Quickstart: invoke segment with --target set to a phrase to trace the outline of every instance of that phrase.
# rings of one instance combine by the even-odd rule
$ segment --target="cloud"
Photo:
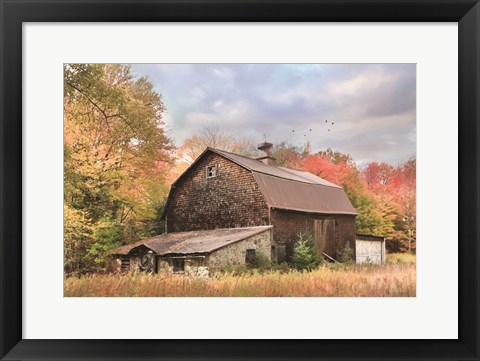
[[[234,134],[245,136],[261,141],[266,133],[269,140],[277,142],[285,140],[302,144],[307,140],[311,142],[314,151],[329,147],[350,154],[359,163],[375,160],[399,163],[415,155],[416,143],[416,68],[414,64],[135,64],[132,69],[139,75],[146,75],[154,85],[156,90],[163,95],[167,111],[165,120],[177,145],[203,129],[206,124],[213,123]],[[296,130],[294,137],[291,130]]]

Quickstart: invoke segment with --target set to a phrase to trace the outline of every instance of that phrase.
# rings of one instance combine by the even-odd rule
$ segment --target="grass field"
[[[322,297],[414,297],[416,293],[416,276],[415,255],[390,255],[386,265],[324,265],[311,272],[303,272],[293,271],[286,273],[271,271],[264,273],[253,272],[238,276],[230,274],[223,274],[207,279],[195,279],[175,276],[169,277],[142,274],[134,275],[95,275],[78,278],[74,277],[64,278],[65,297],[169,297],[294,297],[299,296]]]
[[[395,253],[391,254],[387,254],[387,264],[396,264],[400,263],[405,264],[415,264],[416,262],[416,255],[412,254],[404,253]]]

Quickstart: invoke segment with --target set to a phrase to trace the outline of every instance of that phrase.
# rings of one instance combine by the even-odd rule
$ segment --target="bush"
[[[349,241],[345,242],[345,243],[344,247],[338,250],[337,253],[337,258],[339,262],[344,263],[349,263],[353,262],[353,250],[351,247]]]
[[[300,270],[306,270],[310,271],[318,267],[321,262],[321,259],[315,247],[315,242],[313,236],[307,232],[299,234],[299,238],[294,247],[294,253],[292,258],[292,262],[294,267]]]
[[[286,262],[278,263],[279,262],[275,259],[273,259],[271,263],[271,265],[270,269],[273,271],[275,271],[284,274],[284,273],[288,273],[292,270],[291,266],[287,263]]]
[[[229,274],[233,276],[239,276],[245,274],[249,272],[248,268],[244,265],[238,265],[226,264],[228,265],[224,265],[221,269],[221,273],[224,274]]]
[[[271,261],[264,253],[260,252],[256,252],[250,266],[252,268],[256,268],[260,270],[267,270],[272,268],[272,263]]]
[[[273,259],[272,260],[262,252],[256,252],[254,257],[247,266],[247,264],[234,265],[230,264],[224,265],[221,269],[221,274],[229,274],[235,276],[243,275],[262,274],[273,271],[274,272],[282,273],[282,274],[290,272],[292,269],[289,264],[285,262],[280,263],[279,264],[277,260]]]

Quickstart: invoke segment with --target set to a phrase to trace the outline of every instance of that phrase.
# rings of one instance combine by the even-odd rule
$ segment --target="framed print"
[[[393,359],[421,359],[478,360],[479,274],[478,220],[479,44],[480,5],[475,1],[283,2],[279,1],[95,2],[18,2],[2,0],[1,62],[1,293],[0,356],[2,360],[69,359]],[[167,137],[175,138],[185,163],[164,177],[170,154]],[[379,208],[369,201],[375,192],[386,194],[378,226],[396,233],[394,242],[372,223]],[[385,263],[386,253],[395,248],[415,260],[399,267]],[[253,136],[254,148],[239,142],[229,148],[220,140]],[[277,144],[286,139],[306,147],[278,153]],[[112,166],[103,179],[94,178],[99,164]],[[305,235],[290,243],[289,233],[298,234],[305,227]],[[217,124],[227,124],[228,134],[216,132]],[[91,240],[87,248],[78,247],[79,238]],[[163,159],[151,145],[164,145]],[[280,156],[301,154],[301,162]],[[201,141],[213,137],[217,146]],[[163,199],[152,205],[143,199]],[[262,283],[269,276],[276,277],[270,284]],[[365,269],[375,276],[363,277]]]

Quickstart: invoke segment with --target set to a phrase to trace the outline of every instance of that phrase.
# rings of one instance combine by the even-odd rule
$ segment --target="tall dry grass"
[[[415,264],[416,262],[416,256],[415,254],[401,253],[390,253],[392,254],[387,254],[386,260],[388,264],[402,263],[407,264]]]
[[[415,263],[402,263],[397,262],[384,265],[324,265],[312,272],[303,272],[293,271],[286,273],[281,273],[277,271],[262,273],[255,272],[239,276],[228,274],[219,275],[208,279],[196,279],[177,276],[169,277],[142,274],[134,275],[96,275],[79,278],[69,277],[64,280],[64,296],[69,297],[201,297],[295,297],[299,296],[316,297],[414,297],[416,293],[416,274]]]

